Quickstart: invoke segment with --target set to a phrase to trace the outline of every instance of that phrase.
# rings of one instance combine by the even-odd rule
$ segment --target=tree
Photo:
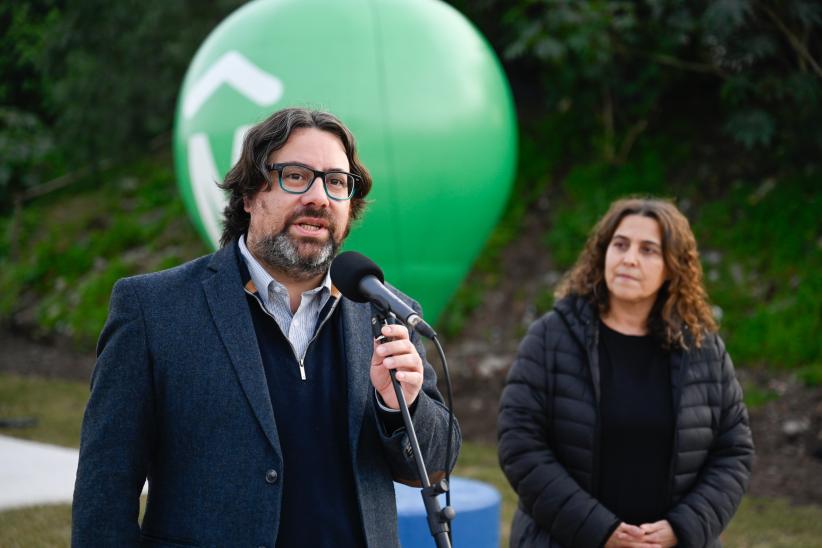
[[[177,94],[186,68],[193,55],[210,30],[243,1],[227,0],[205,3],[190,0],[170,2],[155,0],[112,2],[99,0],[35,0],[22,3],[16,2],[0,4],[0,26],[9,30],[0,35],[0,184],[0,211],[5,211],[31,193],[31,188],[60,175],[62,183],[78,180],[79,176],[62,176],[67,172],[76,175],[93,171],[103,162],[108,164],[144,152],[152,139],[171,131]]]
[[[0,5],[0,26],[7,29],[0,37],[0,147],[0,211],[8,208],[15,199],[20,200],[26,191],[53,173],[48,160],[54,151],[52,134],[48,127],[51,122],[46,94],[39,69],[41,50],[59,15],[57,2],[46,0],[22,4],[14,3]]]
[[[641,2],[594,0],[521,0],[513,4],[505,0],[486,0],[475,4],[459,0],[454,3],[485,27],[507,63],[527,62],[540,84],[547,111],[572,111],[580,129],[588,132],[605,159],[615,162],[623,161],[642,132],[657,120],[677,118],[677,108],[688,117],[700,111],[709,131],[724,132],[747,149],[768,149],[784,163],[817,163],[818,151],[822,146],[822,126],[816,122],[822,114],[822,71],[819,64],[822,57],[822,4],[809,0],[646,0]]]
[[[223,17],[243,2],[239,0],[223,0],[212,2],[150,0],[111,2],[100,0],[76,0],[67,4],[60,21],[46,45],[44,71],[52,85],[49,93],[54,106],[60,142],[69,156],[81,162],[94,162],[103,157],[120,158],[145,149],[147,141],[171,129],[176,97],[186,68],[198,46]]]

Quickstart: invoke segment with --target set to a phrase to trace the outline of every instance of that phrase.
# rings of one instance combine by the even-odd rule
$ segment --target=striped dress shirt
[[[301,361],[304,357],[309,343],[313,336],[319,315],[323,307],[330,297],[331,293],[331,284],[330,273],[327,273],[321,285],[313,289],[302,293],[298,310],[292,314],[291,310],[288,290],[285,286],[272,277],[256,259],[248,249],[243,235],[239,239],[238,243],[241,254],[245,262],[264,308],[267,313],[274,318],[280,329],[292,345],[297,359]]]

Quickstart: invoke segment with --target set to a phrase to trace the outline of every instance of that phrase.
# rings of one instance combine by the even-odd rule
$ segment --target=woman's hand
[[[604,548],[661,548],[673,545],[664,545],[653,539],[640,527],[639,527],[622,522],[613,532],[606,543]]]
[[[663,548],[667,548],[675,546],[678,541],[676,536],[670,524],[667,520],[661,520],[656,522],[647,524],[643,524],[638,527],[644,532],[644,539],[650,541]]]

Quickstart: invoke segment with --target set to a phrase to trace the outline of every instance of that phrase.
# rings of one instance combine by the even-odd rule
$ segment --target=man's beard
[[[254,254],[264,263],[293,279],[302,280],[310,279],[326,272],[337,253],[341,242],[335,241],[336,226],[326,211],[307,208],[296,212],[287,219],[282,229],[277,234],[267,234],[252,245]],[[288,232],[294,220],[304,216],[325,219],[328,223],[327,229],[329,236],[325,242],[308,238],[293,238]],[[306,247],[312,248],[306,251]],[[301,254],[300,248],[304,250]]]

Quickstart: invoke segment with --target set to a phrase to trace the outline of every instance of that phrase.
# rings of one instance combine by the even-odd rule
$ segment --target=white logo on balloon
[[[183,114],[186,119],[192,118],[215,92],[224,84],[229,86],[259,106],[268,106],[277,102],[283,96],[283,84],[279,79],[257,67],[241,54],[235,51],[229,51],[219,58],[190,88],[183,102]],[[220,238],[221,230],[218,219],[226,203],[226,195],[215,185],[220,179],[207,134],[200,132],[190,136],[187,144],[189,173],[196,205],[203,225],[212,243],[216,245]],[[235,129],[231,156],[231,166],[239,159],[245,134],[252,126],[244,125]]]

